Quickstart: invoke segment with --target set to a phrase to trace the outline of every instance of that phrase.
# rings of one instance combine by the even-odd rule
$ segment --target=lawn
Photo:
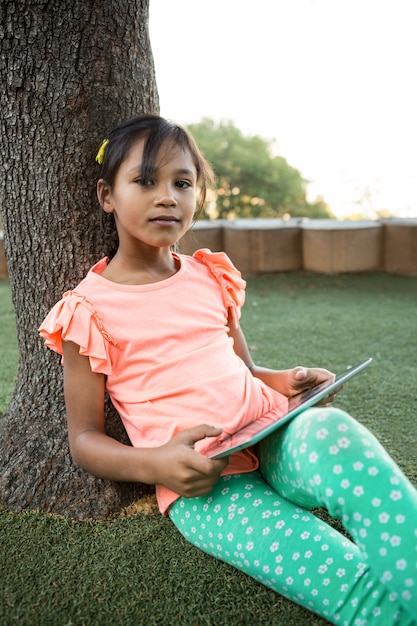
[[[13,624],[26,625],[160,625],[184,624],[197,626],[212,625],[324,626],[324,622],[233,569],[197,551],[180,537],[169,521],[155,512],[154,502],[151,497],[113,520],[82,522],[26,511],[16,516],[0,509],[1,574],[0,599],[0,623],[5,626]],[[417,485],[417,461],[415,450],[417,431],[417,279],[383,274],[320,276],[294,273],[257,277],[249,280],[242,324],[255,359],[259,364],[285,368],[296,364],[323,365],[336,372],[371,355],[375,360],[367,371],[350,381],[339,395],[337,405],[348,410],[374,432],[413,482]],[[0,282],[0,414],[4,411],[12,392],[17,365],[16,337],[8,283]]]
[[[3,413],[12,394],[18,364],[17,341],[15,319],[12,303],[9,284],[4,280],[0,280],[0,415]]]

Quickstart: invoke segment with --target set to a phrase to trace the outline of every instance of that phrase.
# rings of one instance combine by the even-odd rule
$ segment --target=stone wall
[[[190,254],[200,248],[208,248],[214,251],[224,250],[245,276],[271,272],[297,271],[301,270],[329,274],[380,271],[405,275],[417,275],[417,219],[393,219],[376,221],[366,220],[347,221],[327,220],[301,220],[260,219],[197,221],[180,242],[180,252]],[[0,278],[7,278],[7,271],[2,233],[0,231]]]
[[[417,275],[417,219],[363,220],[350,221],[322,220],[244,219],[232,221],[201,221],[196,223],[180,242],[180,251],[191,255],[197,248],[207,247],[214,251],[224,250],[245,276],[261,273],[304,270],[305,271],[330,274],[379,271],[407,275]]]

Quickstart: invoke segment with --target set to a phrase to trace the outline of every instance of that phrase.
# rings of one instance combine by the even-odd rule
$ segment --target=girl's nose
[[[155,200],[157,204],[165,206],[175,206],[177,203],[175,195],[175,189],[172,185],[168,184],[163,184],[165,185],[161,185],[157,188],[157,192]]]

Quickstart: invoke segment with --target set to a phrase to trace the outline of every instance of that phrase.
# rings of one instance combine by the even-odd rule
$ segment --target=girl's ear
[[[98,200],[103,210],[107,213],[112,213],[114,209],[112,201],[111,189],[109,185],[105,181],[104,179],[99,179],[97,183],[97,194]]]

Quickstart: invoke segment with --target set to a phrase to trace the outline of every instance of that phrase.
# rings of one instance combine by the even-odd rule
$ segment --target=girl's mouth
[[[173,216],[161,215],[154,218],[150,219],[150,223],[151,222],[158,225],[167,226],[178,224],[180,221],[179,219]]]

